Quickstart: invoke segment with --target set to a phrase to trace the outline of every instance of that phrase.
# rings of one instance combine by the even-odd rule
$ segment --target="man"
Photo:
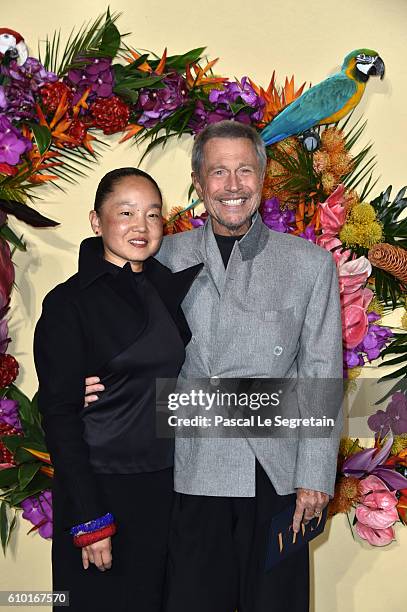
[[[196,139],[192,155],[192,177],[195,188],[210,217],[205,227],[165,238],[157,258],[175,272],[200,262],[204,265],[182,305],[192,333],[180,379],[207,378],[216,384],[217,378],[342,379],[342,339],[338,284],[334,260],[328,252],[301,238],[272,231],[264,225],[258,212],[266,163],[264,144],[254,129],[236,122],[224,121],[207,127]],[[176,438],[174,487],[177,492],[170,543],[167,612],[257,612],[274,611],[305,612],[308,608],[308,551],[305,545],[268,573],[263,569],[270,519],[295,502],[293,529],[298,532],[301,521],[306,523],[320,514],[333,494],[341,421],[338,417],[332,436],[324,438],[203,438]],[[103,389],[88,378],[88,393]]]

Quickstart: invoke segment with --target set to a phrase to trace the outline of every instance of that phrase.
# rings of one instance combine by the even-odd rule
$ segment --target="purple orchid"
[[[313,243],[315,243],[316,242],[315,227],[314,225],[310,225],[306,227],[305,231],[299,234],[299,237],[302,237],[307,240]]]
[[[231,110],[227,108],[223,108],[219,107],[213,110],[207,110],[201,100],[198,100],[193,114],[188,123],[188,127],[196,134],[203,130],[208,124],[216,123],[228,119],[233,119],[233,114]]]
[[[47,490],[41,493],[38,497],[36,496],[28,497],[20,503],[24,511],[22,515],[25,519],[29,520],[32,524],[39,527],[39,534],[44,538],[52,538],[52,496],[51,491]]]
[[[82,68],[72,69],[68,72],[67,79],[76,89],[72,104],[76,104],[87,89],[90,89],[90,96],[104,97],[108,97],[112,96],[114,83],[113,71],[111,67],[111,58],[93,58],[91,59],[77,58],[77,61],[83,61],[87,64]]]
[[[10,62],[9,66],[2,66],[1,68],[2,74],[9,77],[15,86],[34,92],[38,91],[45,83],[58,81],[58,76],[54,73],[46,70],[39,60],[35,58],[29,57],[21,67],[15,60]]]
[[[21,155],[32,148],[32,143],[27,138],[23,137],[19,130],[13,126],[9,120],[5,117],[0,115],[0,163],[6,163],[12,166],[17,165],[20,161]]]
[[[0,86],[0,109],[3,113],[7,108],[8,104],[7,99],[5,93],[5,88],[2,86]]]
[[[362,367],[364,364],[364,360],[362,356],[354,349],[343,349],[343,354],[344,368],[345,374],[347,369],[358,367]]]
[[[0,399],[0,423],[5,423],[11,426],[16,428],[17,430],[22,431],[22,428],[19,416],[18,407],[18,403],[17,401],[5,398],[6,399]]]
[[[367,314],[369,325],[368,330],[361,343],[356,346],[356,350],[366,354],[367,360],[370,362],[379,357],[381,352],[393,335],[392,331],[387,327],[379,325],[375,325],[374,322],[381,318],[378,314],[372,311]]]
[[[346,369],[357,367],[362,367],[365,363],[365,359],[370,362],[379,357],[383,349],[393,336],[393,334],[389,328],[381,325],[375,325],[374,322],[380,319],[380,315],[372,311],[367,314],[369,324],[367,333],[361,342],[355,347],[351,349],[344,349],[343,353],[344,369],[344,375],[347,376]]]
[[[245,123],[257,122],[261,120],[264,112],[265,102],[255,91],[251,85],[246,75],[241,81],[229,82],[225,84],[224,89],[211,89],[209,96],[209,100],[211,103],[224,108],[233,114],[233,118],[237,121]],[[235,114],[231,105],[238,103],[240,101],[255,110],[252,112],[247,109],[241,109]]]
[[[376,448],[366,449],[348,457],[343,464],[342,469],[343,474],[347,476],[352,476],[359,478],[365,475],[374,474],[380,478],[388,485],[391,490],[398,490],[407,488],[407,478],[406,478],[390,467],[386,467],[384,464],[390,453],[393,442],[393,437],[391,433],[380,449]]]
[[[392,395],[391,401],[385,411],[379,410],[373,415],[369,417],[368,422],[370,429],[382,437],[388,433],[390,428],[394,435],[399,435],[407,433],[407,399],[403,392],[397,392]]]
[[[152,127],[172,114],[187,102],[188,98],[187,84],[184,78],[180,75],[176,73],[172,73],[163,79],[164,88],[152,89],[141,89],[135,112],[141,112],[141,116],[137,119],[137,123],[148,128]]]
[[[280,203],[278,198],[275,197],[265,200],[262,211],[263,222],[271,229],[283,233],[289,232],[292,228],[289,226],[295,222],[295,215],[293,211],[288,209],[283,212],[280,208]]]
[[[7,349],[8,345],[10,341],[7,321],[3,318],[0,322],[0,355],[5,353]],[[4,307],[3,306],[0,302],[0,308]]]
[[[29,90],[23,88],[12,84],[8,86],[5,90],[7,97],[7,108],[4,114],[12,121],[31,120],[37,117],[35,106],[35,101],[33,93]]]

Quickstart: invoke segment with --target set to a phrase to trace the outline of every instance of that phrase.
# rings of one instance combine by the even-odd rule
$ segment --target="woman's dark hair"
[[[113,192],[114,188],[118,182],[122,179],[130,176],[141,177],[146,179],[152,183],[156,189],[162,203],[162,196],[161,191],[156,181],[147,173],[135,167],[125,167],[112,170],[103,176],[98,185],[95,197],[94,210],[99,214],[106,197]]]

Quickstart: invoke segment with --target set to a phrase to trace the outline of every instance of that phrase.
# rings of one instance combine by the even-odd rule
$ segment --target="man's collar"
[[[238,245],[243,261],[251,259],[256,255],[263,250],[268,239],[268,233],[263,223],[261,216],[257,210],[252,218],[251,225],[245,235],[238,241]],[[206,249],[208,244],[214,244],[215,240],[212,225],[211,219],[209,216],[204,227],[201,245],[201,252],[206,255],[207,254]]]

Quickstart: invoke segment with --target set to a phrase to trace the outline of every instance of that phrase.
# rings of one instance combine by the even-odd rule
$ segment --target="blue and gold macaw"
[[[376,51],[368,49],[359,49],[351,52],[345,57],[341,71],[309,89],[280,112],[261,132],[261,136],[266,145],[270,145],[293,135],[299,135],[317,126],[335,123],[347,115],[351,110],[357,106],[361,99],[370,76],[379,76],[383,79],[385,68],[384,63]]]

